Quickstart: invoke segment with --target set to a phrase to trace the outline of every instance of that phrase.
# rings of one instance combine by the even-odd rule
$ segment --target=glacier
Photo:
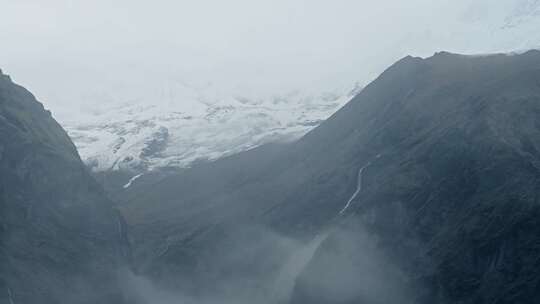
[[[239,96],[222,96],[200,92],[193,88],[182,86],[174,88],[174,96],[179,96],[165,102],[159,97],[113,104],[107,107],[63,120],[63,125],[75,143],[82,158],[89,167],[96,171],[120,170],[138,173],[165,167],[188,167],[197,162],[214,160],[272,142],[284,142],[296,140],[330,116],[353,97],[360,89],[360,85],[354,84],[349,87],[331,92],[317,93],[308,93],[296,91],[287,94],[262,98],[250,98]]]

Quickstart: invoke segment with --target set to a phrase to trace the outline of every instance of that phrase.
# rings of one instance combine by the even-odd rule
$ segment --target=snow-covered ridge
[[[93,113],[71,119],[64,119],[63,124],[76,145],[83,160],[95,171],[114,170],[127,170],[139,173],[161,167],[187,167],[197,161],[212,160],[243,151],[271,142],[296,140],[330,116],[353,97],[359,90],[357,85],[341,90],[315,94],[292,92],[288,94],[263,98],[252,98],[233,96],[218,97],[214,95],[183,92],[192,88],[175,88],[175,93],[165,102],[158,97],[153,101],[143,100],[126,102],[95,110]]]

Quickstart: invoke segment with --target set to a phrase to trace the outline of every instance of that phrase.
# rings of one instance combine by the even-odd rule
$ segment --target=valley
[[[243,1],[55,1],[6,1],[1,4],[0,97],[0,304],[540,304],[540,30],[540,0],[462,1]]]

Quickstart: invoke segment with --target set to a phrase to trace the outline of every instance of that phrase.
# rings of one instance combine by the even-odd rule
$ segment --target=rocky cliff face
[[[292,303],[522,303],[535,303],[539,301],[540,208],[538,197],[540,170],[540,51],[532,51],[516,56],[499,55],[471,57],[442,53],[428,59],[406,58],[392,67],[322,126],[303,139],[313,149],[335,155],[336,150],[345,152],[338,156],[341,167],[358,169],[366,165],[362,175],[362,188],[340,221],[340,228],[331,233],[297,281]]]
[[[117,279],[117,269],[122,265],[125,254],[125,230],[121,217],[114,209],[101,188],[89,175],[69,137],[30,92],[12,82],[8,76],[0,73],[0,303],[123,303]]]

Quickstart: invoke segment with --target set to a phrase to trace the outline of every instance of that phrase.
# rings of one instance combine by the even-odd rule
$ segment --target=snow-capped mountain
[[[219,97],[208,93],[212,89],[206,88],[202,91],[183,85],[168,87],[169,99],[166,103],[156,95],[154,102],[146,100],[131,101],[109,107],[102,108],[86,115],[64,120],[64,126],[76,144],[82,158],[94,171],[117,170],[128,170],[134,172],[141,172],[163,167],[186,167],[197,161],[212,160],[256,147],[269,142],[294,140],[306,133],[331,115],[349,100],[359,90],[358,86],[317,95],[294,92],[284,95],[257,99],[235,96],[227,96]]]

